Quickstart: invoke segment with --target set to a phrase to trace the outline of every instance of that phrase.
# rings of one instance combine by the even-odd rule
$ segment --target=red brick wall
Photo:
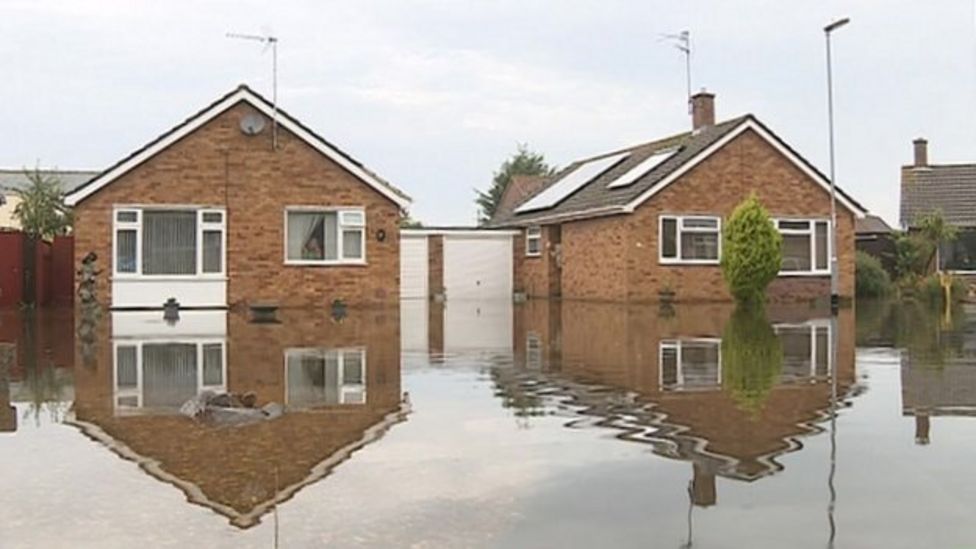
[[[114,204],[176,204],[227,207],[227,232],[228,302],[231,306],[249,301],[270,300],[286,305],[324,306],[339,297],[351,305],[397,302],[399,294],[399,207],[283,128],[279,129],[279,150],[271,151],[269,131],[253,137],[242,135],[237,121],[252,109],[242,102],[91,196],[75,208],[75,265],[91,250],[99,255],[99,267],[105,271],[99,280],[98,296],[107,305],[110,300],[109,280],[112,260],[112,208]],[[284,208],[291,205],[360,206],[366,207],[366,266],[284,266]],[[381,228],[387,237],[380,243],[375,236]]]
[[[712,214],[727,218],[738,204],[754,191],[773,216],[829,218],[830,208],[829,194],[756,134],[750,131],[738,137],[638,208],[634,213],[565,223],[562,230],[563,265],[562,290],[564,298],[630,301],[653,301],[658,299],[658,291],[667,286],[676,291],[678,301],[731,300],[719,266],[715,265],[660,265],[658,258],[658,217],[662,214]],[[841,296],[853,296],[854,256],[853,213],[838,205],[838,254]],[[829,276],[780,277],[771,284],[767,294],[772,301],[808,299],[829,293]],[[528,259],[518,257],[516,285],[535,287],[535,273]]]
[[[550,252],[551,245],[549,227],[542,227],[542,231],[540,247],[542,253],[538,256],[525,256],[525,229],[514,240],[514,262],[515,270],[514,281],[515,291],[522,292],[531,297],[541,297],[549,295],[551,266],[552,258]]]

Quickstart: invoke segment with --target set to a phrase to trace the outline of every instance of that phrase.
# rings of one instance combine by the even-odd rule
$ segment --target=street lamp
[[[849,23],[850,19],[845,17],[831,23],[824,27],[826,46],[829,137],[829,150],[831,205],[831,234],[830,283],[831,296],[830,298],[832,314],[836,315],[839,308],[837,244],[837,232],[835,172],[834,131],[832,85],[831,48],[831,33]]]
[[[834,482],[836,472],[837,454],[836,425],[838,394],[837,379],[839,337],[838,328],[838,319],[839,307],[836,214],[835,159],[832,84],[831,49],[830,39],[832,32],[848,24],[851,20],[845,17],[831,23],[824,27],[826,46],[829,138],[830,185],[831,197],[831,288],[831,320],[830,324],[831,346],[831,369],[830,373],[831,391],[830,424],[830,468],[828,476],[828,487],[830,496],[827,509],[829,528],[829,536],[828,547],[833,548],[837,532],[834,514],[836,505],[837,494]]]

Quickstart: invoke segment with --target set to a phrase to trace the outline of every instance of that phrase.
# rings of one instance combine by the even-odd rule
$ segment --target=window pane
[[[534,255],[540,252],[541,241],[541,237],[539,231],[535,231],[534,235],[532,231],[530,231],[527,238],[526,243],[526,253]]]
[[[795,235],[785,234],[783,237],[783,247],[782,270],[792,272],[801,271],[809,271],[811,267],[811,254],[810,247],[811,239],[809,235]]]
[[[325,385],[325,360],[320,356],[305,354],[290,354],[287,358],[287,377],[288,405],[296,407],[305,406],[311,406],[322,403],[324,399]]]
[[[117,221],[123,223],[134,223],[138,221],[138,213],[135,211],[128,210],[126,211],[121,211],[117,212]]]
[[[118,346],[116,353],[116,386],[119,388],[128,388],[137,386],[137,350],[135,346]]]
[[[719,384],[718,376],[719,358],[719,344],[710,342],[684,342],[682,346],[682,362],[681,367],[683,375],[683,386],[688,387],[711,387]]]
[[[212,344],[203,344],[203,385],[219,385],[223,384],[223,370],[222,365],[223,361],[222,344],[218,343]]]
[[[811,333],[809,327],[783,327],[778,329],[778,335],[783,351],[783,362],[781,376],[784,380],[800,379],[809,377],[811,368]]]
[[[325,256],[325,214],[318,212],[287,212],[287,233],[288,259],[297,260],[323,260]]]
[[[718,233],[683,232],[681,239],[681,258],[685,260],[718,260]]]
[[[819,376],[825,376],[830,373],[828,367],[830,359],[829,355],[830,351],[829,340],[829,330],[826,326],[815,327],[816,349],[815,353],[816,365],[816,374]]]
[[[816,268],[820,270],[826,270],[829,268],[828,261],[828,251],[827,228],[828,226],[826,222],[817,222],[815,225],[815,239],[816,261]]]
[[[779,228],[782,230],[809,230],[809,221],[796,221],[780,220],[779,223]]]
[[[360,227],[364,225],[364,216],[362,212],[356,211],[345,211],[341,213],[341,224],[348,226],[360,226]]]
[[[222,232],[208,230],[203,232],[203,256],[202,260],[204,273],[218,273],[222,272]]]
[[[718,229],[718,219],[698,218],[687,218],[682,220],[683,228],[699,228]]]
[[[662,389],[674,387],[678,383],[677,350],[675,347],[662,347],[661,354]]]
[[[144,380],[143,387],[144,405],[148,407],[158,407],[177,408],[198,392],[197,381],[197,348],[196,344],[172,343],[157,344],[144,344],[142,348]]]
[[[131,229],[117,231],[117,246],[116,271],[120,273],[136,273],[136,248],[137,242],[136,235],[136,231]]]
[[[143,274],[196,274],[196,223],[197,215],[195,211],[143,211]]]
[[[206,212],[202,214],[202,218],[204,223],[221,223],[223,218],[223,217],[221,212]]]
[[[362,353],[356,352],[343,354],[343,384],[363,384],[363,358]]]
[[[662,229],[661,241],[662,251],[662,257],[667,258],[677,258],[677,222],[675,219],[662,219]]]
[[[363,245],[363,232],[361,229],[349,230],[348,229],[343,231],[343,259],[362,259],[363,255],[362,251]]]

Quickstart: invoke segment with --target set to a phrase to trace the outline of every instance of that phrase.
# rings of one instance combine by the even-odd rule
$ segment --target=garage
[[[426,234],[418,234],[414,232],[401,231],[400,260],[400,299],[428,299],[428,238]]]
[[[460,301],[511,300],[513,291],[513,239],[517,232],[509,230],[463,229],[403,229],[401,233],[401,299],[421,299],[441,293],[447,301]]]

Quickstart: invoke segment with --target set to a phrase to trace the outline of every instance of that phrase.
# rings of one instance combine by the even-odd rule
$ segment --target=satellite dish
[[[246,135],[253,136],[259,134],[264,129],[265,123],[264,117],[256,113],[251,112],[243,116],[240,121],[240,130]]]

